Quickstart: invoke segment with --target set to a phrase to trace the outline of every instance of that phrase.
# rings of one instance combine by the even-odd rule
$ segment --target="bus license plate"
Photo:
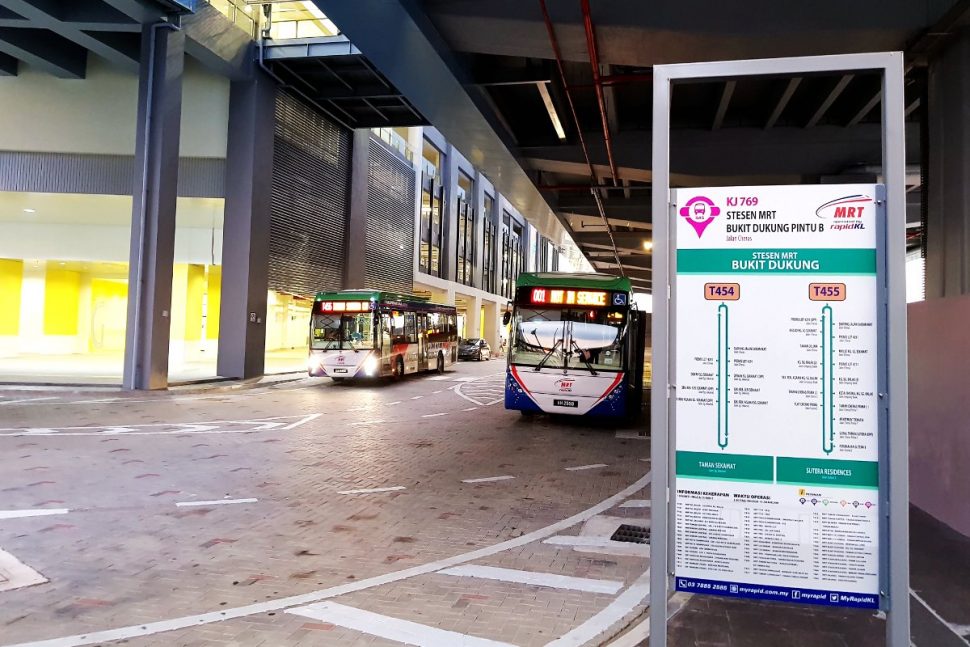
[[[558,407],[577,408],[578,406],[578,401],[574,400],[558,399],[554,399],[553,405]]]
[[[344,368],[334,368],[332,373],[348,373],[348,369]]]

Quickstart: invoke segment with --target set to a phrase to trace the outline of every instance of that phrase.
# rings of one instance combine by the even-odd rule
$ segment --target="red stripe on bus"
[[[616,376],[616,377],[611,384],[593,406],[595,406],[608,396],[616,387],[620,382],[624,375],[621,371]]]
[[[517,370],[513,365],[510,369],[513,376],[516,381],[525,392],[531,397],[532,395],[530,390],[526,387],[524,383],[520,378],[518,374]]]

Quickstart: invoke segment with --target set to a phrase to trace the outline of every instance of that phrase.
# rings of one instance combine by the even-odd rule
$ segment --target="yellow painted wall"
[[[45,280],[44,319],[44,335],[78,335],[78,324],[80,293],[80,272],[56,269],[48,267]]]
[[[480,315],[480,323],[479,338],[485,338],[485,308],[481,306]]]
[[[128,287],[127,281],[92,279],[91,284],[91,298],[92,328],[89,346],[91,350],[110,351],[123,351],[125,345]]]
[[[189,264],[186,270],[185,326],[184,341],[200,341],[202,332],[203,299],[206,289],[205,265]]]
[[[222,277],[221,266],[208,266],[207,302],[206,323],[206,338],[209,340],[217,340],[219,335],[219,324],[221,300],[221,281]]]
[[[20,310],[23,275],[23,260],[0,259],[0,335],[11,336],[19,335]]]

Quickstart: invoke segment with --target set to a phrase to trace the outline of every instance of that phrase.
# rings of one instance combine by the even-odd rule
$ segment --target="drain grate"
[[[626,524],[621,524],[613,534],[610,539],[614,541],[644,544],[650,543],[650,529],[645,527]]]

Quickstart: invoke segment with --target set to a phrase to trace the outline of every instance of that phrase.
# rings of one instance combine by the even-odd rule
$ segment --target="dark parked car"
[[[479,338],[467,339],[461,341],[458,354],[459,360],[470,359],[474,359],[480,361],[484,359],[489,361],[491,352],[490,347],[486,340]]]

